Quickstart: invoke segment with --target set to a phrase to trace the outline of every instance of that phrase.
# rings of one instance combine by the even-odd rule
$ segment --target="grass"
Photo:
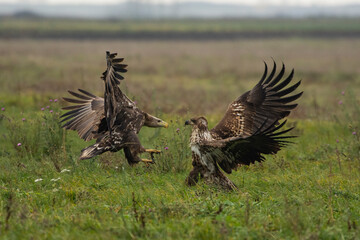
[[[160,149],[164,152],[158,157],[156,165],[139,164],[133,168],[128,165],[122,153],[106,153],[92,160],[78,161],[79,150],[88,145],[78,138],[75,132],[63,132],[58,121],[59,102],[48,102],[49,108],[41,109],[42,105],[24,112],[14,111],[18,108],[5,108],[1,115],[0,128],[2,132],[0,158],[0,192],[0,230],[4,239],[25,238],[75,239],[79,238],[174,239],[194,238],[199,239],[309,239],[356,239],[360,237],[358,226],[360,218],[359,204],[360,194],[360,140],[358,136],[360,109],[355,95],[350,90],[339,96],[342,102],[334,111],[333,121],[311,119],[291,121],[289,125],[297,124],[294,134],[301,136],[294,143],[274,156],[268,156],[265,163],[241,167],[228,177],[241,189],[236,192],[229,192],[201,183],[195,187],[186,187],[184,181],[191,167],[191,154],[187,146],[190,129],[184,127],[183,123],[187,116],[159,115],[171,123],[170,129],[143,129],[140,133],[142,144],[147,147]],[[211,120],[210,125],[214,125],[217,120]]]
[[[66,140],[59,143],[59,150],[38,152],[30,156],[22,155],[22,151],[26,151],[26,143],[19,147],[13,144],[6,143],[6,138],[2,140],[1,144],[9,147],[1,150],[0,165],[2,170],[0,175],[1,201],[1,230],[3,238],[28,238],[75,239],[81,237],[93,238],[170,239],[176,238],[215,239],[263,238],[332,239],[359,239],[360,160],[359,141],[357,135],[352,135],[353,130],[343,124],[324,121],[298,120],[296,131],[301,137],[295,140],[296,144],[290,146],[275,156],[269,156],[265,163],[242,167],[229,176],[241,190],[237,192],[228,192],[201,183],[195,187],[185,187],[184,180],[190,169],[191,157],[186,143],[190,131],[182,126],[183,118],[172,119],[172,125],[170,129],[153,130],[147,129],[140,134],[144,146],[155,147],[163,150],[163,154],[157,158],[157,164],[149,166],[142,164],[132,167],[128,166],[122,153],[106,154],[91,160],[77,161],[78,152],[85,144],[72,132],[66,133]],[[48,111],[32,114],[34,120],[51,115]],[[24,132],[19,128],[4,132],[6,137]],[[52,123],[57,123],[56,119],[47,118],[44,128]],[[43,132],[38,141],[53,133]],[[13,118],[21,118],[22,114],[13,114]],[[3,118],[1,126],[6,125],[8,120]],[[359,124],[348,119],[347,125],[355,124]],[[339,110],[339,117],[345,117]],[[172,117],[163,116],[166,120]],[[4,115],[10,116],[5,110]],[[169,160],[172,164],[166,165]]]
[[[0,153],[0,239],[76,239],[80,238],[99,239],[337,239],[360,239],[360,148],[359,103],[360,77],[358,65],[360,43],[358,39],[335,39],[329,40],[292,38],[286,39],[209,41],[200,42],[192,41],[137,41],[15,40],[0,40],[0,110]],[[297,125],[293,132],[299,136],[294,143],[273,156],[268,156],[264,163],[241,167],[228,177],[239,187],[239,191],[229,192],[201,183],[194,187],[185,186],[184,181],[191,168],[191,153],[188,147],[189,129],[183,126],[184,121],[194,115],[206,115],[212,127],[220,120],[227,104],[254,85],[262,74],[264,58],[271,65],[271,56],[279,63],[284,60],[289,74],[291,67],[295,67],[295,79],[303,79],[301,87],[305,92],[297,109],[291,116],[288,126]],[[99,77],[104,69],[104,50],[117,51],[129,63],[129,71],[121,87],[145,110],[171,123],[169,129],[143,129],[139,134],[144,147],[160,149],[164,152],[156,157],[157,164],[149,166],[142,163],[130,168],[122,153],[106,153],[94,159],[81,161],[77,159],[81,149],[90,144],[80,140],[75,132],[62,131],[57,120],[63,101],[50,101],[65,95],[67,89],[85,88],[101,96],[103,87]]]

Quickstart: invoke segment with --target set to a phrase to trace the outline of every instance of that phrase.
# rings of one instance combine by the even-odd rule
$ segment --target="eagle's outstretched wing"
[[[78,105],[68,106],[61,109],[70,110],[61,116],[62,120],[61,122],[66,122],[62,127],[66,129],[74,130],[78,132],[79,136],[86,141],[93,140],[91,139],[97,138],[97,136],[107,130],[104,111],[104,99],[100,97],[94,95],[82,89],[78,89],[80,93],[78,93],[71,91],[67,91],[72,95],[77,98],[62,98],[68,102],[77,104]]]
[[[302,94],[302,92],[291,96],[286,96],[293,92],[300,85],[301,81],[299,81],[293,85],[287,88],[285,88],[291,81],[295,72],[292,70],[290,74],[286,79],[282,80],[285,70],[284,63],[280,72],[275,77],[276,67],[275,61],[273,68],[269,76],[267,76],[267,65],[265,62],[265,70],[261,79],[251,91],[246,92],[229,105],[224,117],[211,131],[211,133],[215,138],[220,139],[239,136],[251,136],[267,119],[265,127],[268,127],[270,124],[275,123],[274,127],[277,125],[279,120],[289,115],[290,111],[295,108],[298,104],[288,104],[299,98]]]
[[[105,81],[105,91],[104,98],[98,97],[86,91],[79,89],[82,94],[69,91],[70,94],[76,97],[76,99],[70,98],[62,98],[68,102],[77,104],[79,105],[64,107],[63,110],[71,110],[61,116],[62,120],[61,122],[67,122],[62,126],[67,129],[76,130],[81,138],[87,141],[98,137],[108,130],[112,129],[116,118],[116,114],[123,107],[134,103],[125,96],[117,85],[125,78],[119,74],[126,72],[127,65],[121,63],[124,58],[115,58],[116,53],[111,54],[106,51],[107,70],[103,73],[101,78]]]
[[[117,85],[125,78],[120,74],[128,71],[126,69],[127,65],[121,63],[123,60],[123,58],[115,58],[117,53],[106,52],[107,68],[103,74],[102,78],[105,82],[105,91],[104,95],[105,103],[105,115],[107,123],[108,128],[110,132],[114,129],[114,126],[117,119],[117,115],[122,109],[127,107],[134,108],[135,104],[124,94]]]
[[[261,154],[276,154],[280,149],[282,147],[289,143],[286,139],[295,137],[293,136],[285,136],[283,135],[294,128],[291,128],[276,132],[278,130],[283,127],[286,121],[276,126],[277,120],[269,125],[266,119],[261,126],[252,135],[244,137],[233,137],[221,140],[205,141],[200,146],[200,151],[206,153],[207,157],[211,157],[225,172],[229,173],[240,164],[248,165],[257,161],[260,162],[264,160],[264,156]]]
[[[127,68],[126,70],[127,65],[125,64],[121,64],[122,61],[123,63],[124,58],[115,58],[117,55],[117,53],[111,53],[107,51],[106,52],[107,69],[103,73],[101,78],[108,83],[108,82],[114,86],[120,84],[120,80],[122,80],[125,78],[119,73],[123,73],[127,72]]]

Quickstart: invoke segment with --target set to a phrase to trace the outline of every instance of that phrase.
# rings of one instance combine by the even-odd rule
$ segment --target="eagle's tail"
[[[92,145],[86,148],[85,148],[81,151],[80,160],[89,159],[95,156],[102,154],[102,153],[107,151],[104,147],[100,146],[100,143],[96,143]]]

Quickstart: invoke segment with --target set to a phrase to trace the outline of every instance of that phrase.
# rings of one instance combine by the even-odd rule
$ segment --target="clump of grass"
[[[174,119],[169,120],[167,116],[161,116],[161,113],[154,114],[165,120],[169,123],[169,129],[157,128],[156,129],[150,128],[142,128],[139,137],[143,146],[147,148],[155,148],[162,151],[160,154],[154,154],[153,157],[156,163],[150,168],[156,171],[161,173],[165,173],[169,172],[174,173],[179,173],[190,170],[191,164],[191,152],[189,146],[188,147],[189,142],[190,130],[189,128],[185,128],[184,123],[185,122],[184,118],[178,117]],[[143,155],[143,157],[149,158],[151,156]]]
[[[5,230],[9,230],[9,222],[10,218],[13,213],[14,198],[14,194],[10,192],[10,193],[7,194],[7,199],[8,197],[7,201],[8,200],[6,205],[5,208],[5,213],[6,211],[5,218]]]
[[[334,117],[336,122],[344,128],[343,131],[344,135],[336,140],[337,144],[336,151],[338,162],[342,156],[349,160],[353,161],[355,160],[360,164],[360,136],[359,138],[360,130],[360,110],[359,101],[354,93],[350,90],[348,91],[342,91],[338,103],[339,111]]]
[[[168,134],[164,137],[160,138],[160,144],[162,152],[159,157],[156,157],[155,169],[160,172],[169,172],[178,173],[190,170],[191,162],[191,152],[188,146],[189,144],[189,138],[190,134],[189,129],[185,128],[183,123],[185,122],[180,119],[176,119],[178,120],[171,121],[169,129],[167,130]]]
[[[4,115],[7,120],[5,123],[8,133],[6,136],[10,143],[15,153],[20,160],[27,159],[33,159],[40,160],[45,157],[50,157],[51,159],[61,151],[65,149],[65,133],[61,126],[59,121],[60,111],[60,107],[58,106],[57,99],[51,100],[51,102],[48,106],[40,108],[39,110],[25,115],[25,114],[13,116]]]

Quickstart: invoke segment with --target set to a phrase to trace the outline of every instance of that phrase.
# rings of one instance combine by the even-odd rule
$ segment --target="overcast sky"
[[[255,5],[261,6],[268,5],[301,5],[305,6],[320,5],[333,5],[331,6],[350,4],[360,4],[360,0],[137,0],[137,1],[147,2],[158,3],[165,3],[184,2],[195,1],[219,3],[229,3]],[[62,4],[113,4],[127,1],[125,0],[0,0],[0,3],[39,3]]]

